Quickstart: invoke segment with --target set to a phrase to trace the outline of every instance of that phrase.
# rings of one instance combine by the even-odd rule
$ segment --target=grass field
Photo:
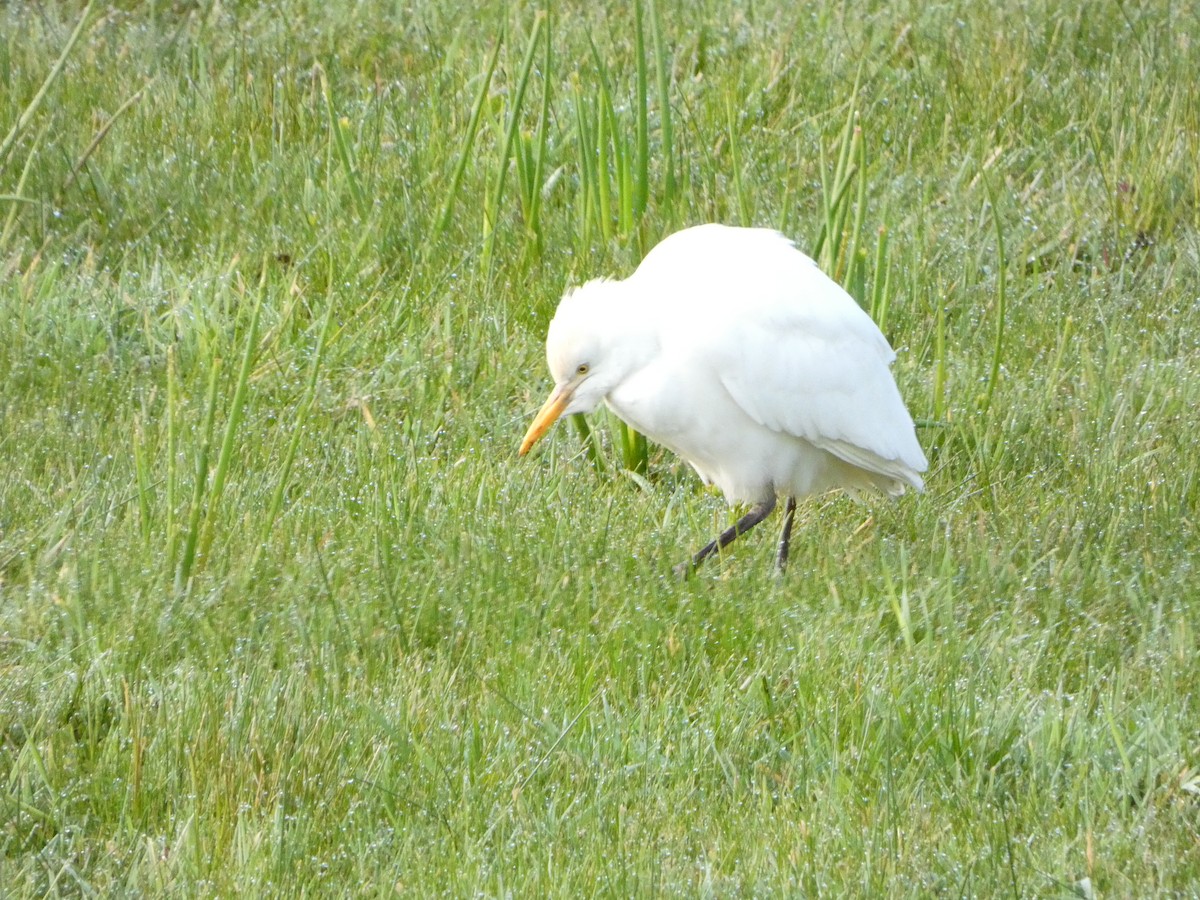
[[[278,0],[268,3],[13,3],[0,6],[0,888],[3,896],[1200,896],[1200,480],[1200,86],[1200,20],[1189,4],[1162,2],[734,3],[557,4]],[[823,259],[875,314],[899,354],[895,372],[931,461],[927,494],[860,503],[832,495],[803,504],[787,576],[772,578],[773,541],[766,525],[686,583],[670,570],[735,515],[674,457],[652,448],[646,477],[625,474],[619,434],[602,414],[591,419],[603,451],[594,464],[566,423],[525,460],[515,448],[549,385],[541,343],[563,287],[600,274],[625,275],[664,234],[707,220],[777,226]]]

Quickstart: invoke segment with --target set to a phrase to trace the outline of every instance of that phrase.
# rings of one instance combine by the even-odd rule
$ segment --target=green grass
[[[0,10],[0,885],[5,896],[461,895],[1186,896],[1200,892],[1200,600],[1196,586],[1200,379],[1200,26],[1184,6],[1155,3],[643,4],[603,7],[280,0],[272,4],[119,3],[92,8],[73,47],[79,4],[6,4]],[[665,233],[707,219],[775,226],[826,254],[901,351],[895,370],[931,459],[927,494],[861,505],[831,496],[804,505],[787,577],[772,578],[772,536],[757,532],[686,584],[669,572],[733,516],[671,455],[651,447],[645,477],[620,475],[629,437],[595,417],[596,467],[575,430],[562,425],[526,460],[514,451],[549,382],[541,355],[545,325],[564,287],[602,273],[625,275]]]

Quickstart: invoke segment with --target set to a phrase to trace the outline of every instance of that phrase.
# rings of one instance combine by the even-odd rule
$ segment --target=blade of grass
[[[874,261],[870,310],[871,316],[881,330],[886,333],[886,326],[890,300],[890,268],[888,264],[888,234],[886,226],[881,226],[878,231]]]
[[[534,175],[534,157],[533,136],[527,132],[522,131],[517,139],[513,154],[517,178],[517,193],[521,208],[521,214],[527,236],[537,237],[533,225],[534,199],[537,193]]]
[[[223,360],[219,357],[214,357],[211,362],[205,410],[204,433],[196,458],[195,477],[182,556],[176,569],[175,582],[176,595],[183,595],[189,588],[199,540],[211,449],[214,435],[219,375]]]
[[[442,209],[432,236],[434,240],[428,242],[427,246],[436,246],[436,238],[444,232],[450,221],[461,182],[471,158],[475,140],[484,105],[488,96],[503,41],[498,39],[490,57],[473,106],[461,149],[449,184],[446,191]]]
[[[175,347],[171,344],[167,349],[167,389],[166,412],[167,447],[165,498],[166,510],[167,560],[169,568],[175,569],[179,535],[176,517],[176,502],[178,478],[177,462],[178,444],[178,390],[175,357]]]
[[[485,207],[484,222],[484,247],[482,255],[484,269],[489,268],[494,248],[495,228],[502,199],[515,136],[519,128],[524,97],[533,67],[546,18],[546,12],[540,9],[535,15],[533,29],[512,100],[508,123],[502,145],[495,182],[489,202]]]
[[[592,463],[597,473],[601,475],[605,474],[605,467],[599,445],[599,441],[583,414],[573,414],[571,419],[583,443],[585,455]]]
[[[85,26],[89,20],[94,0],[89,0],[81,13],[78,21],[54,64],[37,92],[24,109],[8,133],[0,144],[0,172],[5,167],[8,158],[20,134],[28,124],[42,104],[51,88],[62,75],[66,62],[83,32]]]
[[[620,434],[622,442],[623,460],[625,469],[638,474],[644,474],[648,469],[648,447],[646,437],[628,425],[622,422],[620,426]]]
[[[844,226],[850,205],[848,201],[849,191],[859,170],[858,164],[851,162],[851,152],[855,134],[853,123],[856,112],[852,106],[839,138],[837,163],[831,177],[827,170],[827,158],[823,145],[819,148],[822,191],[823,216],[811,255],[831,278],[841,283],[840,263],[843,257],[845,239]]]
[[[863,228],[866,205],[866,189],[867,185],[865,144],[861,127],[855,126],[852,139],[851,153],[857,160],[857,191],[853,222],[847,240],[844,264],[845,270],[842,282],[847,291],[857,300],[861,302],[864,297],[863,265],[859,250],[859,246]]]
[[[841,198],[853,175],[851,164],[853,156],[851,146],[856,108],[852,101],[848,104],[846,120],[839,135],[837,144],[838,150],[837,161],[835,165],[833,180],[834,185],[843,186],[836,192],[838,197],[831,202],[827,208],[827,216],[830,220],[830,239],[837,248],[840,242],[841,228],[837,221],[844,213],[845,207]]]
[[[606,111],[605,98],[602,91],[600,106],[597,112],[596,146],[597,200],[597,212],[601,235],[607,241],[613,236],[609,149],[610,145],[609,129],[611,120]]]
[[[662,198],[664,206],[669,210],[674,210],[677,199],[677,185],[673,139],[673,131],[670,101],[670,72],[662,25],[656,0],[647,0],[649,7],[652,42],[654,46],[656,79],[658,85],[661,141],[660,155],[665,163]]]
[[[645,212],[649,194],[648,80],[643,19],[643,0],[636,0],[634,7],[635,45],[635,104],[636,126],[634,172],[633,218],[640,223]]]
[[[597,161],[592,153],[595,141],[588,112],[590,107],[584,97],[580,80],[573,78],[576,118],[576,142],[579,154],[579,172],[580,188],[578,194],[578,246],[585,248],[589,247],[593,209],[597,202],[598,187]]]
[[[841,152],[835,184],[839,182],[845,186],[839,193],[839,200],[832,209],[830,269],[828,274],[841,284],[845,284],[846,276],[846,260],[849,242],[849,235],[846,228],[852,204],[848,200],[849,190],[860,173],[855,155],[857,141],[860,137],[860,132],[852,126],[852,119],[847,119],[847,132],[843,133]]]
[[[932,417],[935,422],[942,422],[945,411],[945,397],[947,372],[946,361],[946,339],[945,303],[938,303],[935,331],[935,344],[934,353],[935,361],[932,408]]]
[[[12,204],[5,221],[3,229],[0,233],[0,253],[4,253],[16,225],[21,209],[25,206],[35,206],[39,205],[37,201],[24,197],[23,193],[27,179],[33,167],[33,163],[37,156],[37,152],[31,152],[27,155],[13,195],[7,195],[0,198]],[[40,146],[50,127],[50,123],[46,123],[41,130],[33,144],[35,148]]]
[[[139,527],[143,542],[149,546],[152,536],[151,506],[150,502],[151,492],[149,470],[145,449],[145,438],[143,425],[140,416],[135,419],[131,437],[139,515]]]
[[[623,238],[627,238],[633,230],[634,216],[634,184],[630,149],[618,126],[614,109],[610,108],[609,113],[613,120],[611,131],[614,137],[615,146],[619,148],[615,155],[618,204],[618,231]]]
[[[822,175],[822,194],[826,198],[825,215],[820,225],[811,256],[820,263],[823,270],[836,279],[837,264],[840,247],[840,220],[844,219],[845,199],[852,183],[855,172],[851,171],[848,176],[830,180]],[[822,172],[824,172],[826,158],[823,149],[820,156]],[[830,184],[837,185],[830,196]]]
[[[300,441],[304,433],[304,425],[310,414],[315,398],[317,384],[324,357],[333,316],[334,302],[329,297],[325,315],[303,395],[296,414],[292,436],[286,451],[277,483],[265,515],[259,539],[254,550],[250,570],[255,571],[283,504],[283,500],[290,481],[290,476]]]
[[[748,198],[745,191],[742,176],[742,165],[737,124],[732,94],[726,94],[726,124],[729,141],[734,187],[739,216],[739,224],[743,226],[750,226],[752,222],[752,215]]]
[[[1003,227],[997,205],[997,199],[991,179],[984,170],[983,179],[989,200],[997,241],[997,288],[996,327],[989,373],[984,395],[979,410],[980,418],[988,416],[996,385],[999,379],[1003,355],[1007,308],[1007,270]]]
[[[242,358],[228,415],[211,488],[208,499],[202,546],[202,556],[206,556],[213,540],[215,525],[234,449],[237,434],[242,421],[249,380],[257,348],[258,330],[267,284],[268,260],[264,257],[260,280],[243,351]]]
[[[535,236],[536,248],[540,254],[543,247],[543,231],[540,218],[544,175],[548,150],[548,132],[551,113],[551,78],[553,59],[553,40],[552,21],[548,9],[545,22],[546,34],[542,67],[542,103],[535,138],[535,151],[531,185],[528,220]]]
[[[72,167],[71,171],[58,193],[58,198],[64,196],[77,180],[79,173],[106,138],[117,120],[137,103],[157,79],[152,76],[145,84],[125,100],[105,121],[97,131],[88,145]]]
[[[1058,389],[1058,379],[1065,351],[1073,338],[1074,320],[1068,315],[1063,322],[1056,349],[1050,365],[1044,382],[1048,392],[1048,400]]]
[[[323,67],[318,63],[317,68],[331,137],[337,157],[347,181],[355,208],[361,220],[366,221],[370,208],[360,181],[350,145],[349,136],[349,119],[336,115],[326,73]]]
[[[628,235],[632,227],[633,215],[633,191],[628,147],[622,133],[614,102],[608,70],[589,35],[589,42],[600,85],[600,97],[598,114],[600,126],[597,137],[597,153],[601,194],[600,212],[602,232],[610,239],[614,233],[623,237]],[[616,228],[613,227],[613,197],[609,181],[610,160],[616,185],[615,204]]]

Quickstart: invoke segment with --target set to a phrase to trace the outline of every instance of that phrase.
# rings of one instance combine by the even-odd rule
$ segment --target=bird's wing
[[[678,232],[654,247],[630,280],[639,306],[636,314],[657,316],[664,351],[681,379],[700,371],[714,373],[734,401],[754,420],[771,429],[796,435],[854,465],[919,488],[926,461],[889,368],[895,356],[883,335],[858,304],[785,237],[770,230],[731,228],[710,224]]]
[[[846,295],[846,304],[788,305],[727,322],[719,338],[704,342],[722,385],[747,415],[768,428],[798,436],[850,463],[919,488],[926,461],[915,435],[914,426],[888,367],[895,355],[870,318]]]

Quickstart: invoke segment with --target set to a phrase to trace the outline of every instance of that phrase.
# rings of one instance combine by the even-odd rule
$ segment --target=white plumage
[[[624,422],[688,460],[705,482],[717,485],[729,500],[755,504],[748,516],[695,556],[692,566],[763,519],[781,496],[789,500],[778,564],[785,564],[794,498],[838,488],[902,493],[908,485],[920,491],[927,463],[889,367],[895,355],[877,326],[849,295],[777,231],[708,224],[679,231],[659,243],[626,281],[595,280],[565,294],[549,327],[546,356],[556,387],[527,432],[520,451],[523,455],[561,414],[591,412],[603,400]]]

